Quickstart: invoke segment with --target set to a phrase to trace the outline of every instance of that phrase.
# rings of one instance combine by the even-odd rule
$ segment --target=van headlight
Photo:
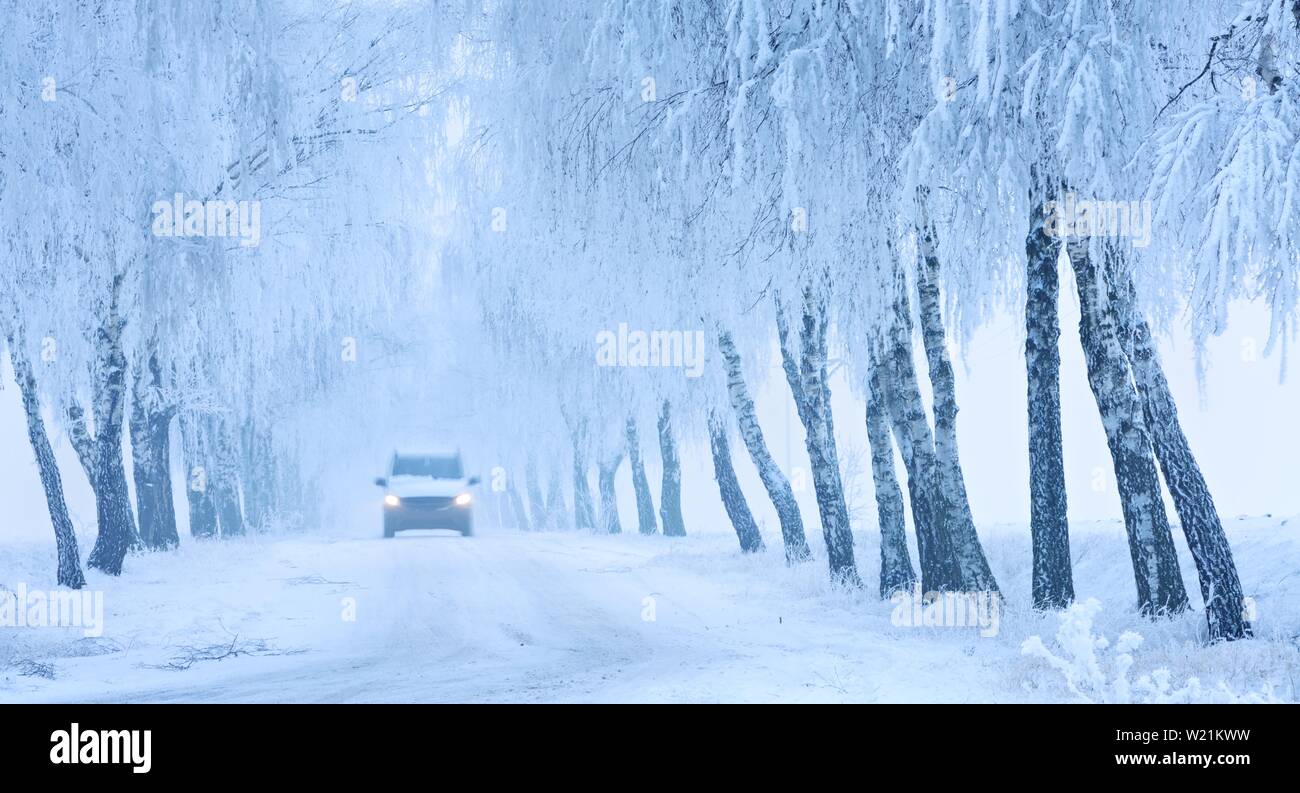
[[[399,507],[401,502],[399,497],[393,494],[389,494],[384,497],[384,504],[389,507]]]
[[[469,506],[472,501],[472,495],[469,493],[461,493],[454,498],[454,505],[462,507]]]

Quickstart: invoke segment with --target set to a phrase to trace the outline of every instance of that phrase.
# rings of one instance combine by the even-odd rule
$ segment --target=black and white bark
[[[75,532],[69,515],[63,491],[61,477],[41,412],[37,383],[21,331],[16,331],[8,340],[11,361],[16,381],[20,391],[25,414],[29,440],[33,449],[55,536],[57,556],[57,584],[79,590],[85,584]]]
[[[866,409],[866,426],[871,455],[871,461],[875,498],[880,529],[880,597],[888,600],[895,592],[912,590],[917,580],[907,545],[903,496],[897,478],[894,463],[894,448],[891,437],[888,403],[882,379],[884,375],[878,361],[872,356],[869,365],[869,385]]]
[[[600,503],[599,527],[602,532],[610,534],[616,534],[621,533],[621,524],[618,511],[616,487],[616,475],[622,461],[622,454],[616,453],[600,463],[598,467],[598,487]]]
[[[1092,256],[1087,239],[1073,239],[1066,245],[1076,279],[1081,308],[1080,333],[1090,381],[1111,454],[1129,541],[1140,612],[1150,616],[1180,613],[1189,606],[1161,492],[1151,438],[1145,419],[1142,401],[1136,390],[1121,337],[1117,311],[1108,296],[1104,275]]]
[[[741,360],[729,333],[724,332],[719,335],[719,348],[727,368],[728,392],[742,440],[776,511],[781,529],[787,563],[802,562],[811,558],[800,511],[788,478],[774,460],[767,446],[744,378]]]
[[[715,476],[724,508],[736,533],[742,553],[753,553],[764,550],[764,542],[737,478],[732,462],[726,423],[717,414],[710,414],[708,425]]]
[[[998,593],[998,586],[988,563],[976,530],[960,461],[957,432],[958,406],[956,396],[955,377],[948,350],[939,289],[940,265],[936,251],[933,226],[925,223],[918,231],[918,260],[916,284],[921,333],[933,395],[934,447],[939,487],[946,503],[949,531],[961,570],[965,591]]]
[[[962,573],[948,528],[947,509],[939,483],[933,437],[920,392],[913,354],[910,311],[906,299],[906,287],[900,274],[893,321],[888,332],[885,347],[879,357],[880,377],[878,381],[884,394],[895,439],[907,473],[907,488],[916,534],[922,587],[925,592],[958,591],[963,590]]]
[[[209,490],[209,443],[205,429],[206,422],[201,418],[190,414],[183,414],[179,421],[182,440],[182,451],[185,468],[185,487],[191,536],[197,539],[210,539],[217,537],[218,529],[216,508]]]
[[[681,472],[672,425],[670,404],[666,399],[662,405],[657,425],[663,470],[662,477],[660,514],[664,535],[678,537],[686,535],[681,505]]]
[[[1073,601],[1074,595],[1068,525],[1061,422],[1060,365],[1059,279],[1057,265],[1060,249],[1059,239],[1045,232],[1045,199],[1034,192],[1030,197],[1031,225],[1026,241],[1026,329],[1025,352],[1027,377],[1028,433],[1030,477],[1032,566],[1032,602],[1035,609],[1050,610],[1064,609]]]
[[[87,425],[84,410],[74,399],[67,411],[69,437],[95,494],[98,534],[87,563],[89,567],[114,575],[120,575],[125,557],[129,549],[139,544],[125,470],[122,446],[127,384],[127,363],[122,344],[125,321],[119,310],[119,297],[122,281],[120,276],[114,279],[104,319],[96,333],[94,370],[92,374],[92,400],[93,434]]]
[[[1252,628],[1245,614],[1243,591],[1230,547],[1210,491],[1181,426],[1176,403],[1163,370],[1150,327],[1138,310],[1133,282],[1115,260],[1107,269],[1110,296],[1120,316],[1121,332],[1143,407],[1143,415],[1152,439],[1153,447],[1198,572],[1200,589],[1205,606],[1209,641],[1244,639],[1252,636]]]
[[[845,585],[860,586],[861,582],[854,558],[852,536],[835,445],[827,379],[827,318],[824,304],[815,297],[811,287],[804,290],[801,323],[797,335],[790,332],[780,301],[776,300],[778,329],[784,369],[805,431],[805,442],[810,464],[832,579]]]
[[[638,531],[644,535],[656,534],[658,529],[652,497],[644,464],[640,453],[638,432],[635,418],[629,417],[626,424],[626,437],[638,518]]]
[[[174,411],[163,398],[161,367],[156,355],[151,353],[137,366],[133,380],[133,396],[129,424],[140,538],[144,547],[153,550],[163,550],[176,547],[179,543],[172,492],[170,456],[170,426]]]

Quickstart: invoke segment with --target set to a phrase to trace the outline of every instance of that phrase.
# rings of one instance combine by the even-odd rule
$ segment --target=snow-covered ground
[[[1025,526],[991,526],[981,531],[1008,600],[994,636],[982,638],[976,629],[895,626],[890,602],[830,587],[823,560],[788,569],[777,546],[756,557],[741,556],[732,537],[715,533],[683,538],[484,532],[476,538],[420,532],[385,541],[369,534],[265,536],[220,543],[187,542],[175,553],[132,556],[119,580],[89,572],[89,586],[104,592],[103,636],[85,637],[81,628],[0,628],[0,701],[739,701],[965,702],[1071,700],[1062,675],[1019,649],[1034,634],[1053,647],[1058,618],[1028,612],[1029,548]],[[1157,624],[1136,617],[1123,525],[1108,522],[1072,526],[1078,595],[1104,601],[1093,630],[1114,640],[1127,629],[1144,635],[1130,678],[1165,667],[1175,684],[1195,675],[1213,700],[1221,682],[1240,695],[1270,690],[1275,699],[1295,700],[1300,672],[1300,579],[1293,562],[1300,550],[1300,519],[1254,518],[1227,521],[1246,593],[1256,601],[1258,640],[1202,647],[1200,613]],[[0,587],[49,588],[53,567],[52,542],[6,545],[0,556]],[[858,533],[858,559],[865,578],[875,585],[878,547],[871,533]],[[1194,602],[1199,602],[1192,562],[1183,548],[1183,573]]]

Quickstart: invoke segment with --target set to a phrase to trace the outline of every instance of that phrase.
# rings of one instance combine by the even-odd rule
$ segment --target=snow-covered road
[[[787,569],[778,548],[756,556],[742,557],[727,534],[699,535],[682,539],[561,532],[540,534],[490,533],[469,539],[436,533],[402,535],[395,539],[305,535],[216,543],[187,543],[175,553],[133,556],[120,580],[93,575],[89,584],[104,591],[104,636],[84,639],[76,629],[0,629],[0,701],[973,701],[1058,698],[1062,692],[1059,678],[1018,652],[1026,634],[1052,635],[1056,618],[1006,608],[998,636],[982,639],[974,629],[899,628],[890,621],[893,606],[868,592],[848,593],[829,587],[823,561]],[[1260,670],[1294,668],[1296,653],[1268,643],[1186,652],[1199,618],[1193,614],[1182,622],[1141,626],[1152,654],[1138,664],[1217,665],[1225,662],[1204,654],[1237,653],[1236,667]],[[1080,581],[1101,591],[1124,587],[1122,526],[1102,525],[1075,540]],[[989,537],[996,566],[1005,581],[1018,581],[1023,526]],[[1239,541],[1245,565],[1275,557],[1276,527],[1264,527]],[[1110,622],[1098,626],[1113,636],[1135,624],[1120,604],[1109,601]],[[866,580],[873,580],[876,550],[867,534],[859,536],[859,560]],[[27,561],[34,577],[46,563],[40,550]],[[0,585],[15,574],[0,567]]]
[[[105,638],[72,640],[71,645],[111,645],[117,652],[61,659],[53,665],[54,680],[11,675],[0,699],[143,701],[202,701],[791,700],[966,699],[971,681],[945,673],[951,647],[925,636],[889,636],[888,605],[826,590],[820,564],[788,572],[775,551],[759,559],[741,559],[730,537],[692,538],[678,544],[660,537],[598,537],[579,533],[491,534],[470,539],[430,532],[385,539],[297,539],[227,544],[224,549],[184,548],[177,557],[138,557],[123,580],[91,582],[107,588]],[[182,671],[156,667],[188,662],[195,649],[218,655],[223,644],[252,654],[194,662]],[[786,603],[791,585],[806,596]]]

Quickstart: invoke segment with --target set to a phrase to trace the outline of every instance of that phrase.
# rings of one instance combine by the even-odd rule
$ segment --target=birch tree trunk
[[[962,591],[962,572],[948,527],[947,509],[938,478],[933,439],[921,396],[913,356],[911,319],[905,296],[896,301],[894,321],[889,333],[886,350],[880,360],[880,384],[884,393],[895,437],[908,477],[907,487],[916,532],[922,587],[925,592]],[[905,286],[899,285],[899,295],[906,296]]]
[[[1026,359],[1031,510],[1031,537],[1033,562],[1031,590],[1034,609],[1050,610],[1066,608],[1074,599],[1061,428],[1059,325],[1059,281],[1057,264],[1060,250],[1059,241],[1044,232],[1044,198],[1036,192],[1031,195],[1031,227],[1026,240]]]
[[[122,334],[125,323],[118,310],[121,276],[114,279],[106,316],[96,334],[96,363],[92,386],[94,429],[93,437],[87,427],[83,409],[75,403],[68,409],[69,435],[95,495],[98,534],[87,563],[89,567],[114,575],[120,575],[124,558],[130,548],[139,542],[125,471],[122,446],[126,388],[126,360],[122,345]]]
[[[716,480],[724,507],[736,533],[742,553],[752,553],[764,550],[764,542],[739,484],[732,462],[725,423],[715,414],[711,414],[708,422],[712,455]]]
[[[530,453],[527,458],[526,467],[526,485],[528,500],[528,513],[530,517],[528,523],[533,530],[544,531],[550,528],[545,502],[541,487],[540,477],[536,465],[535,457]]]
[[[513,477],[507,487],[507,493],[515,519],[517,528],[522,531],[532,531],[532,525],[519,488],[515,486]]]
[[[574,507],[576,528],[590,530],[595,529],[597,525],[587,475],[587,464],[583,454],[582,445],[582,440],[579,433],[575,432],[573,436],[573,473]]]
[[[886,600],[898,591],[910,591],[917,581],[907,546],[903,497],[896,475],[894,463],[894,448],[890,437],[888,404],[883,384],[881,366],[873,354],[869,362],[870,378],[866,410],[866,427],[870,449],[874,489],[881,535],[880,548],[880,597]]]
[[[1070,241],[1067,247],[1077,284],[1081,307],[1080,334],[1087,364],[1089,381],[1101,416],[1113,462],[1128,535],[1140,611],[1149,616],[1180,613],[1189,607],[1162,498],[1150,435],[1144,418],[1142,401],[1136,392],[1118,328],[1115,307],[1109,303],[1102,273],[1091,256],[1087,239]]]
[[[269,524],[277,508],[276,499],[277,463],[270,433],[250,419],[245,422],[241,434],[242,479],[245,486],[244,501],[247,522],[254,528],[265,527]]]
[[[660,512],[664,535],[678,537],[686,535],[681,505],[681,471],[672,429],[670,404],[666,399],[662,404],[657,426],[663,467]]]
[[[202,420],[186,413],[181,419],[182,448],[186,471],[186,489],[191,536],[198,539],[208,539],[217,537],[217,512],[209,490],[208,442]]]
[[[163,550],[176,547],[179,543],[173,499],[170,463],[170,425],[174,410],[163,403],[161,391],[161,368],[155,354],[150,354],[135,373],[132,406],[129,423],[140,537],[144,547],[154,550]]]
[[[1244,613],[1244,595],[1229,543],[1211,494],[1181,426],[1176,405],[1165,376],[1149,325],[1138,312],[1132,280],[1115,267],[1107,267],[1111,298],[1119,311],[1128,354],[1143,407],[1143,415],[1152,438],[1154,450],[1197,568],[1201,594],[1205,605],[1209,641],[1244,639],[1252,636],[1252,628]]]
[[[805,288],[801,327],[796,341],[790,332],[778,299],[777,318],[783,364],[805,432],[805,438],[832,579],[849,586],[861,586],[861,580],[857,571],[853,551],[853,541],[835,447],[826,376],[826,339],[827,333],[825,309],[814,297],[811,288]]]
[[[564,498],[561,482],[561,476],[558,466],[550,466],[548,481],[548,490],[546,502],[547,520],[549,525],[555,529],[562,529],[568,527],[570,520],[567,507]]]
[[[598,486],[600,502],[600,527],[603,532],[610,534],[616,534],[621,533],[621,524],[618,512],[615,477],[622,460],[622,454],[616,454],[599,465],[598,476]]]
[[[753,401],[748,392],[741,366],[741,360],[729,333],[724,332],[719,335],[719,347],[727,367],[728,392],[742,439],[777,513],[788,563],[802,562],[811,558],[799,509],[787,477],[773,459],[767,446],[757,419]]]
[[[949,531],[962,569],[963,585],[967,592],[1000,592],[987,560],[975,527],[960,461],[956,424],[958,408],[955,390],[955,377],[948,351],[939,290],[940,267],[934,243],[934,229],[927,224],[918,231],[919,255],[916,285],[923,346],[928,364],[933,400],[935,456],[939,484],[948,508]]]
[[[85,583],[80,561],[75,531],[71,522],[63,492],[61,478],[41,413],[37,385],[21,332],[17,332],[8,339],[9,352],[16,381],[20,391],[27,424],[28,435],[36,460],[55,536],[57,556],[57,584],[79,590]]]
[[[639,533],[646,535],[656,534],[658,530],[652,498],[644,465],[640,454],[638,433],[635,418],[629,418],[626,425],[626,436],[637,508]]]
[[[217,514],[220,537],[244,536],[247,532],[241,501],[239,473],[233,439],[226,420],[213,417],[210,421],[212,434],[215,440],[209,484],[211,497]]]
[[[277,458],[271,473],[275,476],[274,501],[275,508],[282,518],[297,521],[299,525],[306,525],[305,516],[310,502],[319,502],[319,498],[310,498],[301,473],[301,466],[296,456],[286,455]]]

